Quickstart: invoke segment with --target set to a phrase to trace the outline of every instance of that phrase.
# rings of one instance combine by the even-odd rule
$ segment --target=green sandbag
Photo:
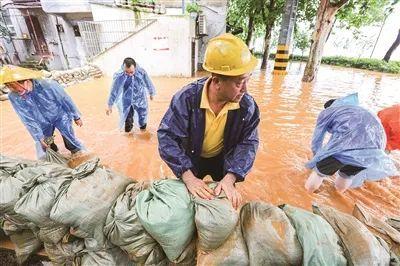
[[[22,231],[11,234],[10,237],[11,242],[14,243],[17,262],[20,264],[24,263],[29,257],[37,252],[41,249],[42,245],[41,241],[39,240],[31,230],[27,229]]]
[[[290,220],[296,231],[298,238],[303,250],[303,265],[316,266],[331,265],[346,266],[347,262],[339,243],[339,238],[328,222],[319,216],[308,211],[285,204],[287,205],[280,206]]]
[[[197,266],[245,266],[249,265],[249,255],[247,247],[242,234],[240,223],[239,222],[235,229],[224,243],[218,248],[208,253],[202,252],[199,253]]]
[[[148,233],[161,245],[169,260],[173,261],[178,258],[192,239],[195,231],[194,216],[194,206],[187,189],[185,185],[182,181],[169,179],[154,182],[150,188],[139,193],[136,198],[136,211],[141,223]]]
[[[232,206],[231,202],[226,197],[222,191],[220,195],[211,200],[202,199],[197,197],[192,197],[195,204],[195,222],[198,234],[198,245],[200,250],[206,251],[210,251],[215,249],[222,245],[227,238],[228,238],[235,228],[238,221],[238,214]],[[208,185],[212,189],[216,188],[217,183],[212,183]]]
[[[32,222],[42,229],[39,234],[39,238],[43,241],[46,242],[50,241],[55,244],[59,242],[69,228],[67,227],[55,222],[50,219],[50,212],[55,202],[57,193],[69,185],[73,178],[72,171],[73,170],[56,164],[45,164],[40,166],[27,168],[22,171],[25,171],[29,169],[31,174],[35,177],[25,184],[24,188],[28,190],[16,203],[13,210],[22,217]]]
[[[390,259],[390,255],[387,250],[383,247],[377,239],[362,223],[352,216],[341,212],[331,207],[320,205],[313,204],[313,212],[323,217],[332,227],[341,240],[341,244],[343,248],[349,265],[389,265]]]
[[[398,231],[387,223],[381,220],[374,216],[370,213],[363,207],[359,204],[356,203],[353,212],[353,216],[357,218],[361,222],[366,225],[369,230],[376,236],[381,238],[387,243],[390,250],[396,257],[400,257],[400,232]]]
[[[162,249],[159,245],[146,231],[141,224],[136,213],[135,203],[137,194],[146,188],[143,183],[134,183],[129,185],[128,185],[124,193],[119,196],[109,212],[104,227],[104,233],[109,241],[123,250],[127,252],[131,260],[139,264],[145,264],[147,260],[153,264],[157,264],[166,259],[164,252],[153,252],[153,250],[157,248]],[[151,258],[149,256],[151,255],[156,257]]]
[[[98,166],[99,160],[95,159],[87,162],[77,169],[74,170],[74,179],[69,186],[58,192],[56,200],[50,213],[50,219],[62,224],[67,225],[86,234],[86,236],[92,238],[97,241],[97,248],[99,249],[103,247],[105,240],[103,233],[103,228],[108,212],[116,199],[125,189],[127,185],[134,180],[118,174],[110,170]]]
[[[289,219],[281,209],[270,204],[258,202],[251,202],[246,204],[241,208],[240,215],[241,226],[244,238],[249,251],[249,257],[250,265],[300,265],[302,261],[302,251],[301,246],[297,238],[295,230],[291,224]]]

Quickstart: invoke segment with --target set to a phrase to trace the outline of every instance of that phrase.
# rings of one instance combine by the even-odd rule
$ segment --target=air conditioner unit
[[[198,36],[204,36],[208,35],[207,32],[206,19],[204,14],[200,14],[199,13],[197,22],[198,30]]]

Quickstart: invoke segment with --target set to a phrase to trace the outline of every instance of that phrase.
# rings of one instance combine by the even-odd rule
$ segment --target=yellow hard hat
[[[34,70],[20,67],[12,65],[4,65],[0,70],[0,84],[3,84],[22,80],[33,79],[42,78],[43,74],[39,71]]]
[[[229,76],[238,76],[252,71],[257,64],[257,59],[252,55],[247,46],[241,39],[229,33],[225,33],[210,40],[206,49],[205,55],[205,59],[202,67],[209,72]]]

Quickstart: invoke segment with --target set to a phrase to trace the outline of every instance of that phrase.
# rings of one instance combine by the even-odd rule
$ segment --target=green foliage
[[[400,74],[400,61],[394,61],[386,62],[379,59],[359,58],[360,59],[355,58],[336,56],[331,57],[323,57],[321,63],[326,64],[347,67],[376,71],[389,73]],[[292,55],[289,60],[298,61],[307,61],[307,57],[305,56]]]
[[[347,28],[359,28],[363,26],[370,25],[383,20],[386,14],[387,10],[391,7],[392,1],[390,0],[351,0],[342,8],[341,8],[336,16],[343,26]]]
[[[304,52],[310,45],[311,34],[309,31],[301,29],[295,28],[294,35],[294,47],[300,49],[304,54]]]
[[[195,2],[191,3],[187,3],[186,6],[186,12],[189,13],[200,13],[201,9],[199,5]]]

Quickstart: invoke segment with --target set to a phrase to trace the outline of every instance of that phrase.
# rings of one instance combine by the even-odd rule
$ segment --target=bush
[[[354,58],[338,56],[334,56],[332,57],[323,57],[321,62],[324,64],[347,67],[362,69],[382,72],[389,73],[400,74],[400,61],[392,61],[386,62],[382,60],[378,59],[360,58]],[[296,61],[307,61],[308,56],[291,55],[289,60]],[[275,58],[275,54],[270,54],[268,58],[273,60]],[[256,57],[262,57],[262,54],[258,53],[254,53]]]

